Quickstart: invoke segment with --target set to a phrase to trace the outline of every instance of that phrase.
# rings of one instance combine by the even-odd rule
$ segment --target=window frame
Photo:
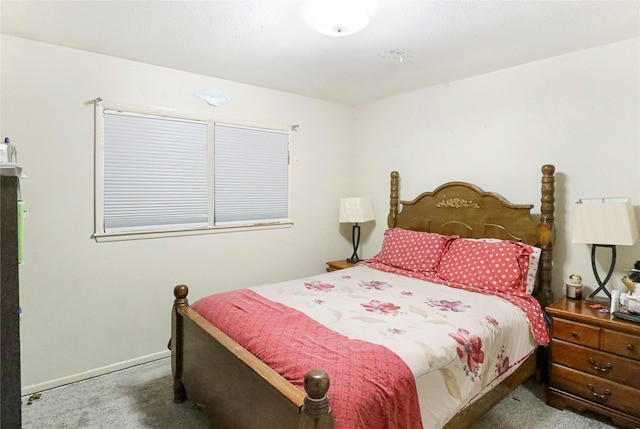
[[[197,235],[217,233],[239,232],[256,230],[290,228],[293,224],[291,213],[291,132],[273,127],[256,126],[235,124],[227,122],[217,122],[207,117],[189,112],[180,112],[176,110],[142,106],[138,106],[108,101],[98,97],[94,102],[94,229],[92,236],[97,242],[131,240]],[[113,111],[127,114],[156,117],[179,120],[203,122],[208,124],[207,136],[208,226],[166,228],[155,230],[149,229],[118,231],[105,231],[104,225],[105,207],[105,174],[104,117],[105,111]],[[276,221],[246,222],[239,222],[231,224],[215,225],[214,214],[215,197],[214,192],[214,171],[215,141],[214,130],[216,124],[240,128],[259,130],[287,134],[287,218]]]

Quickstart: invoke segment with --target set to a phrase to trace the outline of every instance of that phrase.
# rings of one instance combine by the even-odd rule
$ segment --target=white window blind
[[[181,234],[202,233],[220,228],[289,225],[289,151],[288,132],[221,124],[194,119],[189,116],[169,117],[156,109],[144,108],[129,110],[128,106],[113,104],[105,106],[100,98],[96,102],[96,223],[95,238],[100,241],[113,238],[132,239],[144,237],[156,237],[155,233]]]
[[[207,123],[169,118],[143,116],[104,111],[104,232],[143,229],[162,229],[184,227],[200,227],[208,225],[207,131]]]
[[[215,225],[288,221],[288,133],[284,132],[219,124],[215,124],[214,175],[214,217]]]

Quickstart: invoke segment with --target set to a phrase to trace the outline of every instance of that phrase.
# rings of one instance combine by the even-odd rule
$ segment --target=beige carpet
[[[189,402],[178,404],[173,403],[172,381],[169,359],[162,359],[151,363],[42,392],[40,398],[29,401],[28,397],[23,398],[22,412],[24,429],[80,429],[84,428],[127,429],[147,428],[188,429],[211,428],[206,415]],[[473,426],[479,429],[609,429],[614,427],[597,420],[568,411],[561,411],[546,405],[543,400],[544,388],[531,382],[519,387]]]

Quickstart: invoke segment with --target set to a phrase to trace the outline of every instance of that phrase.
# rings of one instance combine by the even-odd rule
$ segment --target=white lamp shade
[[[632,245],[638,240],[638,230],[633,208],[629,198],[596,198],[592,199],[581,199],[573,206],[572,227],[572,243],[578,243],[613,245]]]
[[[358,223],[367,222],[375,219],[372,203],[369,197],[351,197],[347,198],[341,198],[340,204],[339,223]]]

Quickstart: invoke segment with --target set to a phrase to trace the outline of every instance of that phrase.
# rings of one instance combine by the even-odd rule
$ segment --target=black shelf
[[[17,200],[19,181],[19,177],[11,172],[3,171],[0,177],[0,344],[0,427],[10,429],[21,428],[21,390],[20,367],[20,339],[18,255],[18,213]]]

